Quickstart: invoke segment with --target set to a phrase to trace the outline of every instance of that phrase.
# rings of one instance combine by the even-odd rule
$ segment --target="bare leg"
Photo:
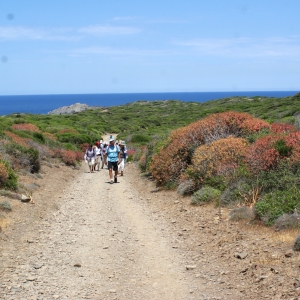
[[[109,172],[110,181],[113,181],[113,176],[112,167],[111,169],[110,167]]]

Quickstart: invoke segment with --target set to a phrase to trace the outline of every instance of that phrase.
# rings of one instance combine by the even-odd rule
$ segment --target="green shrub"
[[[56,134],[57,137],[60,142],[65,143],[77,144],[77,145],[86,143],[90,143],[92,142],[92,138],[86,134],[81,134],[73,133],[67,132],[69,133]]]
[[[177,184],[175,182],[171,181],[170,181],[163,187],[167,190],[175,190],[177,188]]]
[[[263,199],[256,203],[255,208],[257,214],[260,219],[263,220],[266,225],[270,225],[274,224],[275,220],[284,214],[288,214],[294,212],[295,209],[300,209],[300,190],[296,187],[291,187],[290,189],[282,191],[277,190],[272,192],[265,195]]]
[[[223,191],[226,189],[226,185],[225,178],[222,176],[215,175],[217,176],[209,177],[204,179],[206,185],[208,185],[215,188],[216,189]]]
[[[255,142],[258,139],[268,134],[269,134],[270,130],[268,128],[264,128],[266,129],[263,129],[257,132],[253,132],[253,133],[247,135],[246,138],[251,144]]]
[[[274,147],[278,152],[281,157],[287,157],[291,155],[292,151],[292,148],[294,147],[288,146],[287,147],[285,140],[281,139],[281,140],[276,141],[274,145]]]
[[[66,143],[65,142],[64,147],[66,150],[71,150],[75,151],[79,149],[76,147],[76,145],[70,143]]]
[[[8,175],[8,177],[6,181],[2,183],[2,187],[6,189],[12,190],[16,190],[18,185],[18,178],[16,174],[14,172],[10,166],[8,162],[1,160],[0,159],[0,163],[4,164],[6,168]]]
[[[40,165],[39,154],[38,150],[32,149],[34,148],[29,148],[26,152],[28,155],[30,161],[31,167],[30,171],[32,172],[30,173],[35,173],[39,172],[40,168]]]
[[[192,195],[191,198],[191,203],[195,205],[196,205],[202,202],[208,202],[217,201],[219,198],[221,194],[221,191],[212,187],[208,186],[205,186],[203,187]]]
[[[34,132],[33,135],[34,139],[41,143],[45,143],[45,138],[43,134],[39,132]]]
[[[267,171],[263,171],[259,173],[257,177],[257,181],[258,185],[262,187],[262,192],[267,193],[271,192],[274,190],[279,190],[283,191],[288,189],[294,186],[300,187],[299,176],[300,178],[300,165],[296,165],[290,166],[287,160],[281,160],[276,169]]]
[[[139,143],[142,144],[150,142],[151,138],[148,136],[140,134],[134,134],[131,139],[131,142],[135,143]]]

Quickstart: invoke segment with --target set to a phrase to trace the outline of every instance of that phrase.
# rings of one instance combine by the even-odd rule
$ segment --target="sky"
[[[300,24],[299,20],[300,0],[171,0],[154,0],[150,1],[122,0],[107,1],[99,0],[0,0],[0,95],[65,94],[160,92],[207,92],[230,91],[300,91]]]

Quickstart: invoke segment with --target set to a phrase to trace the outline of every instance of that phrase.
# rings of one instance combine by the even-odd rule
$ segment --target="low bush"
[[[229,112],[227,112],[216,114],[212,114],[202,120],[194,122],[187,126],[173,131],[159,150],[153,157],[150,167],[150,172],[159,185],[163,185],[170,181],[176,182],[178,179],[185,171],[191,163],[195,149],[204,145],[208,148],[211,143],[218,140],[228,138],[232,135],[232,138],[241,138],[248,134],[268,128],[269,124],[267,122],[254,118],[248,114],[244,113]],[[206,166],[210,169],[215,169],[215,166],[210,167],[204,163],[204,169]],[[225,163],[223,167],[227,170],[230,165]],[[228,148],[228,153],[231,151]]]
[[[227,137],[227,138],[217,140],[208,145],[204,145],[200,146],[195,150],[194,155],[192,160],[193,166],[195,173],[199,174],[202,178],[211,177],[217,175],[228,176],[238,167],[244,156],[247,144],[246,140],[242,138]]]
[[[270,132],[278,134],[293,132],[297,131],[297,128],[294,126],[290,124],[282,123],[274,123],[270,125]]]
[[[39,172],[40,168],[39,152],[36,150],[32,148],[29,148],[26,152],[27,156],[28,155],[30,163],[30,171],[31,173],[35,173]]]
[[[15,143],[10,143],[6,145],[6,152],[10,155],[17,159],[20,165],[24,167],[28,167],[30,172],[32,173],[37,172],[40,170],[40,166],[39,153],[38,151],[32,148],[27,148]]]
[[[74,129],[70,129],[66,128],[68,129],[63,129],[58,132],[57,134],[62,134],[69,133],[78,134],[78,131]]]
[[[256,142],[249,146],[246,152],[245,157],[245,162],[248,166],[251,172],[255,174],[259,173],[261,171],[266,170],[266,171],[274,169],[279,161],[280,156],[278,152],[274,147],[274,144],[283,137],[272,135],[267,135],[256,140]]]
[[[192,195],[191,198],[191,203],[194,205],[196,205],[202,202],[207,202],[218,201],[221,194],[221,191],[218,190],[209,186],[205,186],[203,187]]]
[[[287,146],[286,141],[283,139],[279,139],[281,140],[277,140],[274,144],[274,147],[282,158],[288,157],[291,156],[292,151],[293,147],[291,146]]]
[[[12,190],[16,190],[18,185],[18,178],[16,174],[14,172],[10,166],[8,162],[1,160],[0,159],[0,164],[5,166],[8,176],[6,180],[5,181],[1,183],[1,187],[7,189]]]
[[[79,162],[83,160],[84,154],[80,151],[74,151],[75,155],[75,156],[76,161],[80,161]]]
[[[64,163],[68,165],[71,165],[76,166],[76,153],[74,151],[70,150],[62,150],[61,152],[61,156]]]
[[[265,195],[261,200],[256,203],[255,208],[257,214],[260,219],[264,221],[265,224],[269,226],[274,224],[277,219],[284,214],[288,214],[293,213],[295,209],[300,210],[300,193],[299,189],[295,187],[291,187],[290,189],[282,191],[274,191]]]
[[[255,219],[255,210],[252,208],[245,206],[241,206],[243,207],[238,207],[231,210],[229,214],[229,219],[232,221],[251,220]]]
[[[295,240],[293,249],[296,251],[300,251],[300,235],[298,235]]]
[[[3,164],[5,163],[0,162],[0,186],[4,185],[6,181],[7,181],[9,176],[8,173],[8,172],[5,165]]]
[[[93,142],[92,141],[91,137],[85,134],[80,134],[68,132],[66,133],[58,134],[56,135],[59,141],[63,143],[67,143],[79,145],[80,144],[89,143]]]
[[[131,139],[131,141],[132,143],[143,144],[150,142],[151,138],[148,136],[140,134],[134,134]]]
[[[29,147],[27,143],[27,140],[29,139],[23,138],[22,138],[16,134],[8,131],[5,131],[6,136],[8,136],[14,143],[22,146],[26,148],[30,148]]]
[[[278,190],[282,191],[287,190],[294,186],[300,188],[300,184],[299,180],[300,174],[300,165],[291,165],[288,160],[281,160],[275,169],[262,171],[258,174],[256,178],[258,186],[262,187],[262,192],[266,194],[271,192],[274,190]]]
[[[38,132],[40,131],[38,127],[36,125],[29,123],[17,123],[12,125],[12,129],[17,130],[21,130],[33,132]]]
[[[20,195],[14,191],[4,190],[0,190],[0,196],[6,197],[7,198],[16,199],[20,200]]]
[[[43,134],[39,132],[34,132],[33,134],[33,138],[39,142],[41,143],[45,143],[45,138]]]
[[[222,194],[220,198],[220,204],[221,206],[225,205],[226,206],[230,205],[234,205],[238,203],[243,203],[246,201],[245,196],[249,194],[251,190],[251,186],[246,179],[239,179],[238,181],[230,183]]]
[[[18,192],[20,193],[27,194],[31,194],[35,191],[37,191],[40,187],[41,186],[36,183],[26,184],[28,183],[19,183],[18,188]]]
[[[0,203],[0,210],[7,211],[11,211],[12,209],[10,202],[6,200],[5,200],[1,202]]]
[[[127,162],[133,161],[135,160],[134,158],[137,153],[138,152],[134,149],[128,149],[127,154]]]
[[[141,148],[141,152],[138,163],[141,170],[141,171],[145,172],[147,168],[147,160],[148,150],[145,146],[142,150]]]
[[[292,213],[294,214],[284,214],[278,218],[275,222],[275,230],[278,231],[289,228],[295,228],[293,229],[300,228],[300,214],[296,212]]]
[[[190,195],[195,189],[195,184],[192,179],[188,179],[181,182],[180,183],[177,188],[177,194],[178,192],[181,196]]]

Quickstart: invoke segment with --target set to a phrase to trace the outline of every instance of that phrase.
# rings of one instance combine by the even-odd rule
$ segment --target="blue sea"
[[[155,93],[134,93],[88,94],[72,94],[50,95],[27,95],[5,96],[0,96],[0,115],[8,115],[14,113],[46,114],[55,109],[64,106],[68,106],[77,103],[86,104],[90,106],[100,106],[105,107],[121,105],[133,102],[140,101],[169,100],[178,100],[186,102],[205,102],[207,101],[236,96],[248,96],[246,97],[262,96],[279,98],[283,97],[292,96],[298,93],[300,91],[248,91],[238,92],[177,92]]]

